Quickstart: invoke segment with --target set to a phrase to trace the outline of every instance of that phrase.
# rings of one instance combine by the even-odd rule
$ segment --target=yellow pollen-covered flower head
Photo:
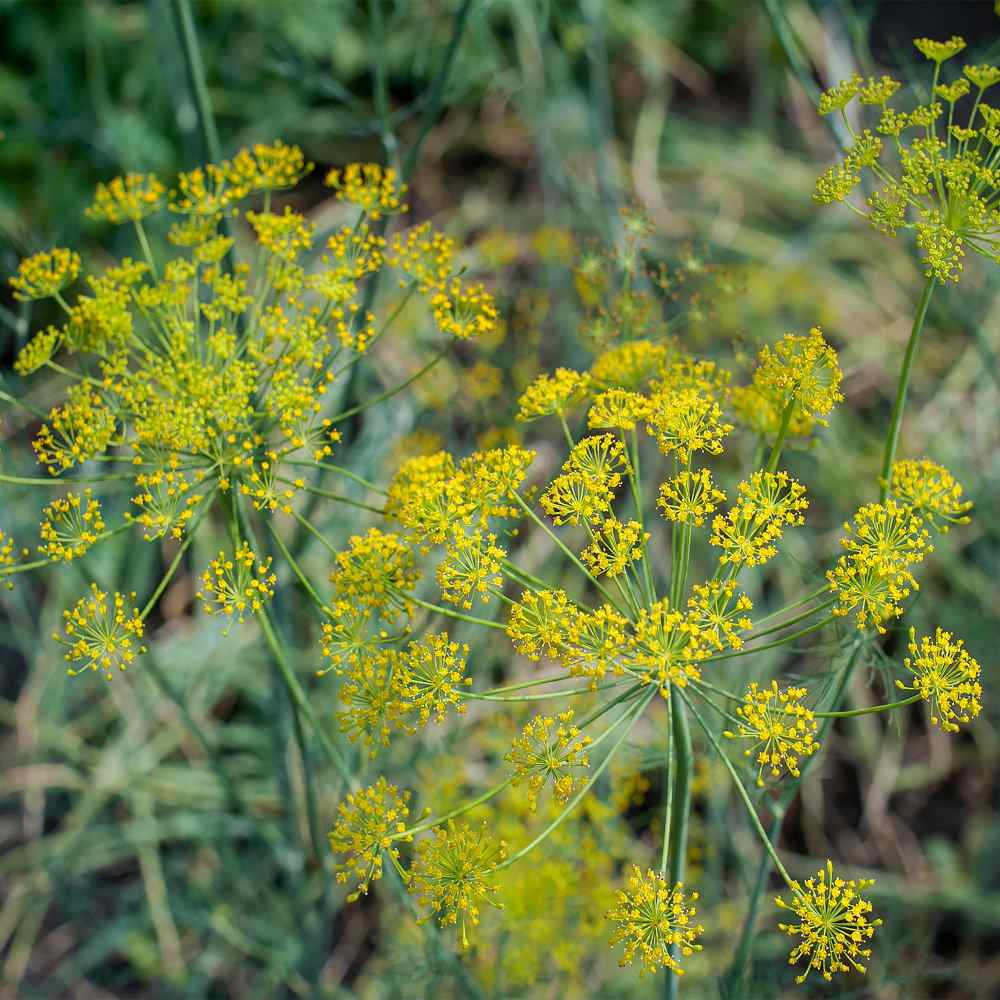
[[[962,641],[943,629],[937,628],[933,637],[924,636],[917,640],[915,630],[910,628],[909,655],[904,661],[904,665],[911,675],[910,683],[896,682],[900,689],[917,692],[930,706],[930,722],[946,732],[959,732],[959,723],[967,724],[980,714],[982,691],[980,665],[966,650]]]
[[[799,760],[816,752],[820,745],[814,738],[819,726],[812,711],[801,703],[808,695],[806,688],[792,687],[781,690],[775,680],[769,686],[763,688],[755,682],[750,682],[743,702],[735,711],[742,721],[736,732],[726,731],[723,735],[731,739],[749,739],[753,745],[743,751],[746,757],[753,755],[758,767],[757,786],[764,787],[763,772],[768,769],[772,777],[779,778],[784,771],[797,778],[800,774]]]
[[[137,222],[159,211],[163,203],[165,188],[156,176],[149,174],[130,173],[122,177],[118,177],[106,184],[99,183],[96,189],[94,201],[84,212],[88,218],[118,224]]]
[[[396,869],[403,875],[399,860],[399,849],[395,844],[411,841],[412,837],[405,834],[410,792],[403,792],[380,776],[374,785],[351,793],[338,806],[336,819],[328,837],[332,851],[347,858],[336,866],[336,878],[341,884],[356,879],[358,887],[346,898],[353,902],[368,892],[371,882],[380,880],[383,873],[383,858],[387,855]]]
[[[466,950],[470,945],[469,930],[479,925],[480,905],[484,903],[502,909],[498,896],[500,888],[496,878],[497,867],[506,857],[506,846],[503,841],[497,841],[488,831],[486,821],[477,829],[450,820],[445,827],[435,827],[430,836],[417,844],[414,860],[409,873],[409,889],[417,898],[420,905],[428,908],[442,927],[457,926],[460,946]]]
[[[790,936],[801,938],[790,953],[789,964],[794,964],[805,958],[807,962],[806,972],[796,978],[797,983],[805,983],[810,971],[817,970],[825,980],[831,981],[835,973],[849,973],[852,969],[864,973],[867,969],[860,962],[871,957],[871,949],[863,946],[873,937],[875,928],[881,925],[881,919],[871,919],[872,904],[863,898],[861,893],[873,885],[875,880],[845,880],[834,877],[832,862],[827,861],[827,865],[804,883],[792,882],[790,902],[776,896],[775,903],[782,909],[790,911],[799,919],[796,924],[779,924],[779,928]]]
[[[77,279],[81,264],[80,254],[66,248],[54,248],[51,250],[39,252],[21,261],[16,274],[9,279],[15,298],[21,301],[28,301],[48,298],[58,295],[61,290]]]
[[[573,773],[574,769],[587,769],[590,764],[586,751],[592,741],[589,737],[582,735],[577,727],[572,724],[575,712],[568,710],[555,717],[538,715],[531,720],[514,740],[510,751],[503,756],[513,772],[515,785],[526,780],[529,810],[536,811],[538,795],[546,783],[552,781],[554,801],[563,806],[583,782],[583,778]]]
[[[704,523],[705,519],[713,514],[718,504],[726,499],[725,493],[715,487],[710,471],[706,468],[693,471],[682,471],[661,485],[658,496],[657,505],[667,520],[681,524],[700,526]]]
[[[379,220],[382,216],[404,213],[408,207],[403,200],[408,188],[398,176],[395,169],[374,163],[353,163],[342,169],[331,169],[323,182],[336,191],[338,200],[358,206],[371,220]]]
[[[65,497],[56,499],[43,509],[40,527],[40,536],[43,544],[38,548],[41,553],[54,560],[70,561],[85,554],[93,545],[105,528],[100,502],[92,496],[92,491],[88,488],[81,494],[68,492]]]
[[[824,418],[843,397],[839,390],[842,377],[836,352],[825,340],[820,329],[813,327],[806,337],[787,333],[773,348],[765,344],[760,352],[758,368],[754,375],[754,384],[768,388],[780,397],[782,410],[791,405],[819,423],[826,424]]]
[[[519,407],[516,419],[520,421],[531,421],[547,415],[556,415],[563,416],[587,397],[591,380],[590,375],[565,368],[557,368],[552,375],[542,374],[527,388],[518,401]]]
[[[638,958],[641,964],[640,974],[656,974],[662,967],[680,976],[684,973],[677,956],[687,957],[703,949],[696,941],[704,932],[704,926],[695,922],[698,892],[686,892],[682,883],[670,886],[659,872],[650,869],[644,872],[634,864],[625,886],[616,892],[614,904],[605,916],[615,924],[611,939],[611,947],[624,943],[624,954],[619,964],[624,968]]]
[[[650,536],[648,532],[643,532],[640,524],[633,520],[622,522],[614,517],[608,517],[593,532],[592,542],[581,553],[581,560],[595,576],[608,576],[613,578],[624,574],[629,566],[641,558],[643,553],[645,544]]]
[[[115,669],[125,671],[146,648],[137,644],[144,634],[144,623],[135,607],[129,611],[124,594],[116,593],[109,604],[107,593],[92,583],[90,596],[81,598],[73,609],[64,611],[63,635],[56,634],[52,637],[67,649],[65,658],[71,665],[66,672],[74,677],[88,670],[101,671],[110,682]],[[130,594],[129,599],[134,602],[136,594]]]
[[[225,631],[227,635],[234,621],[243,624],[248,614],[258,614],[263,610],[264,604],[272,598],[277,580],[276,575],[270,571],[271,557],[258,560],[246,540],[242,540],[231,557],[221,550],[201,576],[201,590],[194,595],[202,602],[203,610],[208,614],[220,614],[230,619]]]
[[[951,525],[960,525],[969,523],[968,511],[972,509],[973,503],[962,499],[963,488],[944,467],[926,459],[918,461],[910,460],[899,460],[893,465],[889,492],[902,506],[912,508],[942,533],[947,533]]]

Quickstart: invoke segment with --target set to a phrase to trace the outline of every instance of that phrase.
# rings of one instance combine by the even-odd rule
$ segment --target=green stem
[[[330,613],[327,605],[319,595],[312,584],[306,576],[271,522],[269,521],[267,526],[280,551],[287,561],[293,572],[309,596],[324,616]]]
[[[399,593],[400,598],[406,601],[411,601],[419,606],[436,613],[475,625],[483,626],[497,630],[504,631],[506,627],[500,623],[468,615],[428,602],[409,594]]]
[[[216,163],[221,160],[221,148],[206,84],[204,68],[198,44],[196,31],[189,0],[175,0],[175,8],[190,86],[197,110],[199,123],[208,159]]]
[[[800,631],[766,644],[749,648],[745,646],[740,650],[706,657],[702,662],[712,662],[750,655],[785,645],[820,629],[836,621],[836,616],[831,615],[812,625]]]
[[[796,624],[808,618],[817,612],[827,609],[837,602],[835,597],[823,603],[810,608],[796,616],[771,626],[765,629],[757,630],[755,625],[752,627],[747,638],[755,639],[783,629]]]
[[[328,759],[340,773],[341,777],[351,790],[357,790],[359,785],[340,752],[318,719],[299,680],[288,661],[281,643],[271,622],[266,608],[262,608],[257,617],[266,641],[274,657],[284,683],[295,706],[308,721],[319,741]]]
[[[778,432],[766,467],[767,472],[775,473],[797,400],[793,395],[783,410]]]
[[[300,484],[282,477],[276,477],[277,481],[302,489],[309,493],[347,505],[384,516],[384,510],[323,489],[304,483]]]
[[[136,219],[134,222],[135,229],[142,251],[154,281],[158,281],[158,274],[154,258],[143,226],[141,220]]]
[[[888,496],[892,470],[895,459],[901,423],[914,362],[929,305],[936,282],[935,277],[929,276],[926,281],[919,300],[904,357],[886,439],[881,474],[880,502],[884,503]]]
[[[558,415],[564,435],[569,450],[572,451],[575,446],[575,443],[564,416],[561,412]]]
[[[766,851],[761,860],[740,937],[733,960],[724,978],[727,996],[744,997],[744,976],[748,968],[752,949],[757,912],[766,887],[771,863],[770,853]],[[786,810],[795,796],[805,773],[817,755],[813,755],[802,760],[799,778],[789,778],[777,802],[772,805],[773,818],[767,840],[773,845],[777,840],[780,834]],[[860,639],[855,644],[844,668],[830,702],[834,706],[839,703],[856,666],[862,645]],[[832,720],[824,720],[820,728],[819,739],[822,743]]]
[[[607,602],[613,606],[619,613],[628,617],[627,614],[611,595],[591,574],[575,555],[548,527],[535,513],[518,493],[514,491],[513,496],[521,507],[535,523],[574,564],[603,596]]]
[[[187,534],[153,593],[140,614],[140,620],[145,621],[177,570],[186,551],[193,541],[197,527],[209,508],[211,500],[214,495],[214,490],[188,528]]]
[[[918,693],[906,699],[895,702],[853,710],[822,712],[814,712],[815,717],[828,719],[839,718],[850,718],[888,711],[910,705],[920,700],[923,696]]]
[[[670,704],[670,709],[674,756],[673,769],[672,815],[670,820],[671,836],[668,883],[671,887],[683,881],[687,849],[688,828],[691,804],[692,746],[690,731],[685,713],[678,697],[681,690],[677,685],[672,685]],[[667,981],[665,994],[668,1000],[674,1000],[678,994],[678,977],[667,970]]]
[[[333,471],[348,478],[369,490],[384,496],[389,495],[386,491],[369,481],[345,468],[329,463],[316,461],[308,462],[297,460],[286,460],[285,465],[314,468]]]
[[[420,369],[401,383],[390,389],[364,402],[331,417],[330,422],[335,424],[366,410],[388,399],[402,391],[436,365],[450,350],[451,342]]]
[[[681,696],[729,773],[751,820],[752,825],[760,838],[772,862],[787,884],[791,887],[792,879],[782,862],[760,820],[756,810],[734,766],[720,745],[714,734],[682,690]]]
[[[394,840],[414,835],[422,832],[467,812],[494,797],[507,788],[513,782],[513,776],[511,776],[474,799],[436,817],[422,821],[413,827],[390,837]]]

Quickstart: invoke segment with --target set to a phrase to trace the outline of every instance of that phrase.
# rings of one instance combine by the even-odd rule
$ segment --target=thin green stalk
[[[664,820],[663,841],[661,855],[660,872],[662,876],[666,877],[670,854],[671,822],[674,780],[674,765],[671,718],[673,713],[667,711],[665,759],[664,774]]]
[[[567,423],[563,414],[559,412],[559,419],[567,445],[569,450],[572,451],[575,446],[574,440]]]
[[[837,602],[835,597],[823,603],[814,606],[796,616],[771,626],[765,629],[758,630],[755,625],[749,632],[747,638],[755,639],[783,629],[799,623],[816,613],[827,609]]]
[[[790,887],[793,880],[782,862],[760,820],[756,810],[734,766],[720,745],[716,737],[682,690],[681,696],[729,773],[751,820],[752,826],[760,838],[775,867]]]
[[[401,833],[393,834],[390,839],[398,839],[411,836],[432,828],[469,811],[499,794],[513,782],[514,778],[511,776],[474,799],[438,816],[420,822],[413,827],[407,829]]]
[[[196,107],[200,127],[207,157],[210,161],[217,162],[221,161],[221,148],[209,97],[203,64],[198,43],[196,30],[189,0],[174,0],[175,12],[178,24],[189,82]]]
[[[588,694],[598,691],[617,687],[622,681],[615,682],[595,687],[588,686],[580,688],[564,689],[559,691],[530,695],[499,695],[481,694],[469,691],[461,692],[463,697],[478,700],[504,702],[515,702],[549,700],[567,696]]]
[[[214,490],[203,504],[201,509],[188,527],[186,537],[178,549],[163,576],[139,616],[141,620],[145,621],[176,572],[186,551],[193,541],[198,525],[210,507],[211,500],[214,495]]]
[[[815,717],[828,719],[841,718],[851,718],[884,712],[907,706],[921,700],[922,695],[918,693],[908,698],[895,702],[853,710],[821,712],[814,712]]]
[[[141,220],[136,219],[134,223],[137,236],[144,256],[154,281],[158,281],[158,273],[154,257],[143,226]]]
[[[324,616],[329,614],[329,608],[319,595],[307,577],[270,521],[268,521],[269,532],[292,569],[295,575],[311,599]]]
[[[753,935],[758,909],[766,887],[771,863],[770,852],[765,852],[760,863],[737,947],[732,961],[723,980],[727,996],[737,998],[743,995],[743,977],[747,970],[753,943]],[[816,755],[803,759],[798,778],[789,778],[776,803],[772,804],[773,817],[768,837],[769,842],[773,845],[779,837],[787,808],[797,793],[799,786]],[[831,706],[839,704],[857,663],[862,646],[861,640],[857,640],[838,681],[837,686],[830,701]],[[825,719],[820,728],[819,739],[821,744],[833,720]]]
[[[326,462],[313,461],[309,462],[297,460],[285,460],[285,465],[314,468],[332,471],[353,481],[371,491],[384,496],[388,496],[387,492],[368,480],[342,467]]]
[[[610,594],[591,574],[575,555],[548,527],[535,513],[516,491],[513,496],[524,511],[546,534],[556,545],[576,566],[592,584],[617,611],[627,617],[626,613]]]
[[[309,493],[328,499],[384,516],[384,509],[373,506],[308,484],[298,484],[283,477],[276,477],[277,481],[302,489]]]
[[[830,615],[818,622],[800,631],[763,645],[751,647],[744,646],[741,650],[706,657],[702,662],[712,662],[745,656],[780,647],[814,632],[836,621],[836,616]]]
[[[772,448],[766,468],[767,472],[775,472],[787,434],[795,407],[797,403],[797,399],[793,395],[783,410],[776,439]]]
[[[926,281],[919,300],[904,357],[886,439],[881,472],[880,502],[884,503],[888,496],[892,470],[896,454],[901,423],[914,362],[929,305],[937,280],[931,275]]]
[[[402,599],[416,604],[421,607],[439,614],[472,624],[503,631],[506,627],[500,623],[468,615],[428,602],[409,594],[398,593],[398,596]]]
[[[633,428],[631,432],[632,454],[630,480],[636,517],[640,525],[640,529],[644,530],[639,444],[637,431]],[[647,604],[652,604],[655,598],[655,591],[650,562],[646,544],[644,542],[642,554],[642,565]]]
[[[362,403],[341,412],[329,418],[331,423],[335,424],[364,411],[394,396],[405,389],[432,368],[447,354],[451,347],[451,342],[420,369],[401,383],[390,389]]]
[[[267,609],[263,608],[258,615],[262,631],[279,669],[283,681],[296,708],[305,716],[319,741],[328,759],[332,763],[351,790],[357,790],[359,785],[340,752],[320,722],[298,678],[291,667],[281,643],[270,620]]]
[[[688,722],[678,695],[682,690],[676,685],[672,685],[670,701],[670,713],[674,755],[673,768],[673,792],[672,812],[670,824],[671,832],[668,884],[672,886],[683,881],[687,849],[688,828],[691,804],[691,781],[693,765],[692,743]],[[678,977],[668,970],[665,994],[668,1000],[675,1000],[678,994]]]

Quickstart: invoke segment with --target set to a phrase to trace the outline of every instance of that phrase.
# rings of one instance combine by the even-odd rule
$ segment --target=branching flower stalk
[[[552,436],[562,466],[543,477],[533,449],[516,442],[455,455],[443,449],[406,458],[384,489],[336,460],[341,423],[395,397],[460,342],[495,333],[500,321],[491,293],[459,272],[454,242],[424,225],[385,238],[375,222],[404,210],[405,186],[391,169],[363,163],[332,170],[326,180],[351,217],[318,249],[311,221],[289,209],[271,211],[270,193],[291,188],[309,171],[300,150],[276,142],[182,175],[169,195],[157,178],[134,174],[100,187],[90,215],[135,225],[144,261],[125,260],[89,280],[90,294],[71,295],[83,264],[73,251],[58,248],[25,260],[11,282],[19,298],[54,298],[66,320],[35,335],[17,359],[22,376],[47,368],[71,381],[33,442],[39,464],[52,477],[102,485],[102,495],[67,492],[43,509],[38,560],[0,533],[0,575],[7,580],[44,564],[81,560],[110,533],[131,528],[168,547],[173,559],[140,614],[132,596],[92,590],[66,611],[61,642],[72,674],[123,670],[141,662],[147,622],[196,535],[214,520],[229,542],[203,571],[197,600],[229,628],[256,621],[297,712],[307,721],[345,791],[329,839],[349,901],[374,890],[386,872],[414,912],[454,932],[460,950],[472,949],[483,915],[503,908],[502,889],[519,862],[560,838],[573,814],[595,800],[629,736],[654,724],[668,783],[655,831],[659,868],[633,866],[606,909],[612,943],[644,972],[667,971],[665,995],[676,997],[687,959],[702,950],[698,892],[684,883],[695,768],[702,746],[720,757],[765,852],[732,972],[742,974],[772,862],[786,885],[779,929],[795,939],[789,960],[825,978],[864,971],[878,924],[863,893],[871,883],[836,878],[831,863],[803,884],[789,877],[776,846],[784,809],[833,721],[928,703],[930,723],[952,734],[980,714],[981,667],[959,638],[942,628],[912,639],[896,683],[907,695],[856,711],[839,705],[862,648],[902,617],[935,534],[969,520],[960,484],[937,462],[895,458],[908,386],[933,284],[955,276],[963,245],[995,257],[996,212],[989,193],[1000,122],[979,98],[1000,71],[971,66],[964,76],[980,89],[969,127],[932,138],[936,104],[902,116],[888,108],[892,81],[850,81],[822,96],[821,110],[841,110],[853,96],[882,107],[881,132],[892,136],[904,170],[897,181],[881,166],[881,142],[861,132],[845,163],[820,182],[821,201],[849,195],[863,166],[884,184],[868,211],[881,228],[913,225],[929,274],[906,354],[887,435],[880,502],[863,504],[846,520],[837,558],[814,560],[815,587],[755,620],[745,580],[772,560],[809,511],[806,487],[780,466],[793,444],[810,441],[843,398],[837,351],[817,327],[765,345],[745,386],[714,361],[690,356],[656,321],[659,300],[633,282],[649,228],[634,209],[624,216],[618,289],[591,336],[595,356],[586,371],[561,367],[534,380],[518,399],[518,420]],[[369,759],[431,727],[462,725],[470,703],[500,712],[537,703],[537,709],[493,762],[507,770],[502,781],[434,808],[410,772],[396,785],[383,774],[364,786],[344,741]],[[403,303],[381,324],[370,309],[369,284],[384,267],[398,273],[405,303],[420,298],[445,344],[400,384],[340,410],[330,401],[374,341],[389,335]],[[827,629],[847,655],[831,705],[819,711],[807,685],[753,672],[758,653],[785,650]],[[316,627],[314,673],[336,689],[338,711],[324,720],[296,669],[270,602],[288,581],[311,603]],[[552,674],[488,685],[465,639],[472,629]],[[543,825],[492,829],[484,807],[518,792]],[[324,502],[347,505],[367,520],[345,540],[329,538],[313,512]],[[551,584],[523,565],[523,553],[541,538],[572,577]],[[142,226],[165,206],[177,217],[167,234],[178,253],[159,262]],[[592,304],[610,291],[611,279],[591,263],[576,276]],[[747,671],[741,691],[729,692],[712,673],[724,659]],[[107,530],[117,485],[127,486],[133,511]],[[738,482],[712,462],[726,450],[744,456]],[[322,487],[328,473],[363,491],[372,504]],[[767,831],[746,785],[755,781],[774,818]],[[936,66],[959,44],[917,41]],[[220,227],[225,219],[252,245],[249,262]],[[303,548],[315,541],[327,567],[318,579]],[[33,488],[37,477],[3,475],[11,489]],[[100,460],[125,479],[89,475]],[[925,131],[907,147],[898,138],[910,126]],[[722,719],[721,739],[700,705]],[[853,642],[837,628],[849,618],[855,627]]]

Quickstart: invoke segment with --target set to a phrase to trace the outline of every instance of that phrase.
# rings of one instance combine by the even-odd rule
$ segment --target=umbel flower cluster
[[[872,883],[840,877],[831,864],[803,884],[790,876],[759,819],[748,785],[759,787],[758,803],[795,785],[840,712],[809,679],[751,675],[756,655],[826,631],[845,648],[839,690],[845,688],[860,649],[904,616],[936,534],[967,522],[970,506],[954,476],[931,458],[895,457],[906,384],[930,287],[956,270],[954,245],[989,249],[990,206],[975,208],[993,159],[987,125],[938,148],[928,135],[903,145],[903,127],[931,128],[937,114],[924,112],[892,134],[905,168],[899,190],[898,228],[916,211],[917,240],[932,271],[889,426],[879,500],[861,495],[834,556],[811,567],[818,586],[766,615],[754,614],[751,584],[809,515],[808,488],[781,465],[790,442],[811,443],[843,398],[838,353],[818,327],[765,345],[743,386],[716,362],[688,354],[653,318],[654,296],[626,296],[602,311],[594,267],[576,269],[601,328],[589,333],[596,355],[585,369],[558,367],[535,378],[518,399],[517,420],[541,443],[534,449],[513,438],[461,454],[433,449],[404,459],[384,491],[334,463],[343,421],[394,395],[426,371],[455,340],[494,334],[501,322],[489,291],[459,274],[454,243],[425,224],[386,237],[385,217],[404,212],[405,186],[390,169],[363,163],[332,171],[326,180],[352,217],[319,247],[310,221],[271,200],[309,171],[301,151],[275,142],[180,176],[170,193],[155,177],[132,175],[99,187],[90,216],[134,228],[142,259],[117,262],[73,296],[82,261],[70,250],[56,249],[25,260],[12,283],[18,297],[55,299],[66,319],[34,335],[17,360],[23,376],[47,367],[70,381],[33,441],[47,478],[0,477],[8,485],[74,484],[43,509],[37,560],[0,533],[0,576],[80,558],[103,539],[130,528],[173,551],[172,563],[140,611],[134,597],[93,589],[64,615],[69,671],[112,674],[141,661],[145,624],[203,519],[215,511],[231,542],[201,572],[197,600],[231,627],[256,619],[292,697],[346,786],[329,835],[338,878],[354,901],[388,880],[468,950],[485,916],[501,910],[518,862],[549,844],[607,877],[593,841],[564,836],[575,814],[600,817],[595,788],[633,733],[667,720],[659,761],[668,782],[656,867],[635,864],[604,906],[611,944],[622,947],[621,964],[681,976],[713,922],[685,874],[696,749],[726,772],[787,892],[776,900],[793,943],[789,960],[825,977],[865,970],[878,920],[864,894]],[[501,782],[481,792],[426,803],[416,775],[359,781],[287,662],[269,604],[282,577],[292,579],[317,610],[316,683],[336,685],[339,735],[378,767],[399,740],[483,714],[466,708],[556,702],[508,726]],[[907,697],[858,711],[889,712],[926,702],[930,724],[955,734],[981,712],[981,668],[961,640],[939,626],[931,636],[915,634],[895,679]],[[341,397],[350,373],[412,296],[422,298],[445,347],[411,378],[359,406]],[[307,497],[338,504],[346,498],[319,487],[323,475],[344,476],[385,497],[376,522],[334,542],[321,531]],[[496,687],[463,640],[472,629],[538,676]],[[822,110],[842,110],[857,93],[894,127],[891,83],[868,81],[825,94]],[[292,526],[328,552],[325,579],[310,578],[284,528]],[[630,281],[644,255],[645,223],[630,211],[620,259]],[[382,323],[373,309],[376,276],[389,267],[400,278],[400,302]],[[172,213],[170,261],[155,260],[145,226],[163,208]],[[112,502],[88,491],[123,482],[133,510],[110,528]],[[877,144],[862,134],[847,166],[852,181],[861,166],[880,172]],[[734,692],[719,682],[720,660],[749,668]],[[533,550],[556,554],[564,573],[524,564]],[[937,66],[957,43],[917,43]],[[982,91],[997,71],[974,66],[965,76]],[[555,878],[563,894],[573,892],[573,867]],[[493,818],[519,793],[521,805],[498,823]],[[821,196],[838,191],[835,173],[820,185]]]
[[[10,283],[18,299],[54,299],[65,319],[36,333],[21,350],[14,367],[25,378],[45,369],[66,379],[65,397],[48,412],[32,443],[37,461],[58,491],[66,479],[73,486],[42,509],[37,560],[16,557],[8,536],[0,536],[4,577],[51,562],[77,560],[103,539],[134,526],[146,541],[179,541],[171,566],[142,610],[126,610],[134,599],[95,590],[67,614],[64,641],[72,674],[91,669],[110,677],[139,656],[143,624],[176,568],[200,521],[212,510],[230,529],[231,545],[205,568],[197,596],[206,611],[240,623],[264,611],[278,579],[255,531],[278,515],[295,515],[301,494],[336,496],[320,488],[321,476],[344,472],[330,460],[341,437],[337,424],[368,406],[345,407],[341,395],[357,362],[388,330],[403,304],[415,295],[425,299],[427,314],[447,345],[492,330],[498,319],[488,291],[454,276],[456,245],[425,225],[385,240],[379,221],[405,210],[406,187],[393,170],[370,163],[332,170],[325,180],[343,206],[344,222],[319,246],[314,224],[287,206],[276,211],[272,199],[291,189],[312,169],[300,149],[277,142],[240,151],[233,159],[182,173],[170,191],[153,175],[130,174],[98,186],[89,218],[133,227],[140,252],[83,279],[79,254],[61,247],[24,259]],[[381,323],[373,310],[375,280],[384,268],[393,271],[402,290],[394,312]],[[108,492],[128,490],[120,523],[112,526],[90,483]],[[169,212],[167,259],[154,256],[147,228]],[[423,675],[420,706],[435,706],[445,695],[430,666]],[[46,480],[3,476],[7,484],[45,487]]]
[[[522,422],[549,420],[561,430],[565,460],[547,482],[535,479],[538,455],[518,444],[457,456],[441,451],[406,460],[388,485],[386,513],[395,530],[369,529],[336,555],[331,581],[340,609],[324,629],[324,670],[342,676],[342,727],[349,737],[376,751],[419,725],[408,648],[393,655],[391,635],[404,633],[422,610],[506,635],[514,650],[532,662],[560,668],[523,684],[479,690],[464,653],[436,673],[448,695],[442,710],[461,712],[468,701],[579,700],[592,708],[584,713],[568,708],[533,715],[506,752],[507,780],[466,803],[388,834],[380,848],[364,837],[371,808],[358,809],[356,793],[340,805],[334,849],[345,854],[344,871],[363,871],[355,891],[366,892],[382,871],[382,851],[441,926],[458,925],[460,945],[468,948],[484,904],[497,906],[503,873],[538,846],[539,837],[519,846],[461,818],[513,786],[525,784],[531,811],[550,788],[554,831],[583,802],[639,720],[649,716],[653,699],[666,700],[674,733],[694,720],[745,798],[748,776],[759,786],[799,778],[804,761],[820,749],[820,723],[839,713],[822,711],[807,686],[750,680],[744,693],[730,693],[710,680],[713,664],[792,642],[850,617],[857,629],[878,635],[886,618],[902,615],[917,565],[931,549],[929,532],[963,521],[969,508],[951,474],[930,460],[897,462],[887,500],[863,505],[844,529],[841,554],[824,585],[791,605],[755,622],[743,579],[777,556],[786,533],[803,522],[809,506],[805,487],[778,467],[786,439],[822,425],[841,396],[837,354],[817,328],[762,348],[750,385],[771,416],[745,419],[734,405],[731,374],[668,343],[634,339],[601,353],[586,372],[561,368],[532,382],[518,402]],[[683,974],[683,959],[701,949],[696,894],[679,877],[684,842],[667,815],[661,869],[635,868],[607,912],[614,944],[624,944],[623,962]],[[861,893],[868,883],[792,880],[774,854],[801,922],[781,928],[800,937],[791,956],[826,975],[861,968],[869,950],[858,946],[878,925]],[[969,723],[979,710],[978,666],[959,643],[940,631],[899,668],[910,697],[872,710],[888,711],[926,700],[933,724]],[[737,425],[770,447],[768,458],[732,487],[715,479],[709,462],[723,452]],[[542,534],[579,575],[574,590],[540,579],[520,563],[519,541],[526,530]],[[743,771],[730,760],[703,711],[738,724],[721,735],[743,745],[751,766]],[[652,474],[669,557],[654,539],[645,501]],[[707,580],[690,580],[694,545],[714,553],[715,571]],[[364,795],[383,795],[387,812],[398,814],[398,792],[376,783]],[[416,845],[409,868],[400,847],[413,837]],[[437,582],[438,602],[422,583],[422,575]],[[559,680],[581,678],[583,685],[566,691]]]
[[[819,104],[820,114],[840,114],[853,142],[842,159],[817,180],[815,199],[821,203],[843,202],[881,232],[893,236],[901,229],[913,229],[927,274],[942,282],[961,278],[966,250],[1000,261],[1000,209],[997,204],[1000,157],[1000,109],[987,102],[983,95],[1000,82],[1000,68],[990,65],[966,65],[951,82],[942,81],[942,66],[965,49],[965,40],[956,36],[946,41],[915,39],[916,50],[934,66],[929,101],[901,111],[891,103],[903,84],[889,76],[863,78],[856,75],[823,93]],[[849,111],[855,99],[873,114],[872,128],[856,126]],[[858,196],[866,174],[872,182],[865,194]]]

